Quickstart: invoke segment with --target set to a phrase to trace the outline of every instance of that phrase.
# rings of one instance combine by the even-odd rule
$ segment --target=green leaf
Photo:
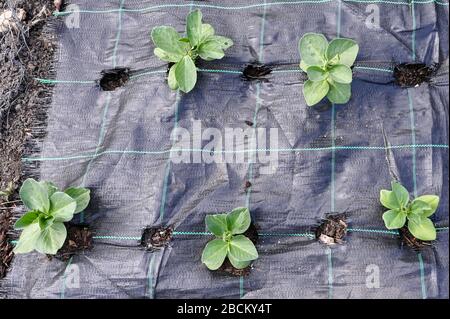
[[[169,53],[159,48],[155,48],[154,50],[154,54],[160,59],[167,62],[173,62],[175,63],[179,61],[182,57],[182,55]]]
[[[197,46],[200,42],[202,38],[203,33],[202,32],[202,14],[200,10],[194,10],[188,15],[187,20],[187,28],[186,26],[187,35],[192,46],[193,47]]]
[[[209,24],[202,24],[202,33],[201,42],[208,40],[210,37],[214,36],[215,32],[214,28]]]
[[[439,204],[439,197],[435,195],[423,195],[418,197],[413,201],[413,205],[415,201],[421,201],[427,203],[430,207],[431,209],[423,213],[425,214],[421,215],[424,217],[428,217],[434,214]]]
[[[217,270],[223,263],[227,255],[228,249],[228,244],[220,239],[214,239],[208,243],[203,251],[202,255],[201,260],[210,270]]]
[[[228,214],[226,218],[227,220],[228,229],[233,235],[237,234],[241,234],[245,232],[249,227],[251,222],[251,218],[250,213],[248,208],[242,207],[241,208],[237,208],[233,209],[233,211]]]
[[[251,264],[252,261],[239,261],[235,259],[230,255],[228,255],[228,258],[231,264],[237,269],[243,269],[247,267]]]
[[[404,226],[406,222],[406,214],[398,210],[389,210],[383,214],[383,218],[385,225],[387,229],[398,229]]]
[[[58,187],[53,183],[48,181],[40,181],[39,183],[45,188],[47,189],[48,197],[50,197],[54,193],[58,191]]]
[[[72,220],[74,214],[77,206],[76,200],[67,194],[62,192],[56,192],[51,196],[50,200],[51,204],[50,213],[54,217],[56,222],[67,222]]]
[[[62,222],[54,222],[51,226],[40,232],[40,234],[37,239],[35,245],[35,249],[40,253],[53,255],[57,253],[57,252],[63,245],[67,236],[67,230]]]
[[[197,71],[196,67],[192,58],[188,56],[184,56],[182,60],[177,64],[175,71],[175,77],[181,91],[187,93],[191,91],[195,86],[197,79]]]
[[[185,38],[180,38],[179,41],[182,42],[186,43],[190,43],[190,42],[189,38],[183,37]]]
[[[50,205],[48,193],[47,188],[38,182],[33,179],[29,178],[29,179],[25,180],[21,188],[19,193],[22,200],[26,207],[31,210],[35,210],[46,213],[49,211]]]
[[[395,181],[392,181],[391,184],[392,190],[395,196],[397,203],[401,205],[401,207],[405,207],[408,205],[410,197],[409,198],[409,193],[405,187],[404,187],[399,183]]]
[[[151,33],[151,37],[156,47],[157,47],[164,51],[173,56],[178,56],[177,61],[179,61],[187,52],[186,48],[186,44],[179,41],[181,37],[178,33],[173,27],[164,26],[154,27]]]
[[[175,75],[175,71],[177,66],[177,62],[176,64],[172,65],[169,71],[168,78],[168,83],[169,87],[173,90],[177,90],[179,86],[178,85]]]
[[[430,215],[426,216],[425,216],[431,209],[430,205],[428,205],[428,203],[416,199],[411,203],[410,210],[412,214],[417,215],[421,217],[427,217]]]
[[[314,82],[326,80],[329,74],[328,72],[321,68],[317,66],[312,66],[307,69],[307,72],[309,80],[314,81]]]
[[[76,202],[76,208],[74,214],[80,213],[82,211],[87,208],[88,205],[90,201],[90,190],[86,188],[78,187],[80,188],[74,187],[72,187],[65,190],[65,193],[75,200]]]
[[[300,62],[300,69],[304,71],[306,74],[307,72],[307,70],[310,66],[306,64],[302,59]]]
[[[218,214],[214,215],[210,215],[206,216],[206,223],[207,229],[215,235],[219,237],[223,237],[221,236],[228,230],[227,221],[227,214]]]
[[[409,201],[409,192],[399,183],[394,181],[391,183],[393,191],[383,190],[380,191],[380,201],[383,206],[390,209],[401,209],[406,207]]]
[[[38,220],[39,225],[41,230],[43,230],[50,226],[53,222],[54,221],[54,217],[52,216],[48,216],[44,214],[40,214]]]
[[[343,104],[347,103],[350,99],[351,95],[351,86],[350,84],[346,84],[335,82],[329,79],[328,78],[329,86],[329,90],[327,96],[330,101],[331,102],[335,104]]]
[[[224,53],[221,47],[220,43],[217,42],[213,40],[208,40],[207,42],[203,43],[199,46],[198,53],[201,58],[207,61],[210,61],[215,59],[219,59],[223,58],[225,54]]]
[[[330,60],[327,61],[327,65],[330,67],[336,65],[340,64],[339,63],[339,57],[338,55],[336,56]]]
[[[327,59],[332,61],[337,55],[339,59],[339,63],[351,67],[355,61],[359,50],[359,46],[355,41],[350,39],[339,38],[331,41],[328,46],[326,53]]]
[[[236,261],[241,262],[254,260],[258,258],[258,253],[252,241],[243,235],[238,235],[233,237],[230,243],[229,250],[229,255]]]
[[[332,67],[329,72],[330,72],[331,79],[336,82],[341,83],[348,84],[352,82],[352,71],[348,66],[341,64],[339,64]]]
[[[220,46],[222,50],[225,50],[232,46],[234,44],[232,40],[226,37],[220,36],[213,36],[209,38],[211,39],[210,40],[217,42]]]
[[[312,66],[324,66],[326,62],[325,54],[327,49],[328,43],[327,39],[321,34],[307,33],[300,39],[299,44],[299,50],[302,62],[303,60],[305,64]]]
[[[41,230],[38,222],[34,222],[25,228],[24,229],[21,234],[19,239],[13,251],[14,251],[15,254],[21,254],[28,253],[34,250],[37,240],[41,233]]]
[[[327,94],[329,92],[329,88],[330,88],[328,83],[325,79],[324,81],[314,82],[310,80],[307,80],[304,84],[303,88],[303,92],[306,102],[308,106],[312,106],[316,104],[322,100]]]
[[[418,239],[428,241],[435,240],[437,236],[435,227],[432,221],[428,218],[424,217],[420,217],[416,215],[409,215],[412,216],[408,218],[408,228],[412,235]]]
[[[39,216],[39,212],[37,211],[30,211],[25,214],[20,218],[17,220],[14,226],[14,229],[19,230],[17,229],[22,229],[28,226],[34,222]]]

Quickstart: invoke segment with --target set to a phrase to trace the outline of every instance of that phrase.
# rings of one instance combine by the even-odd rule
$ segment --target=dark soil
[[[160,248],[166,246],[170,242],[172,238],[173,230],[171,227],[164,228],[164,227],[153,228],[147,227],[149,228],[144,229],[141,240],[141,246],[145,247],[148,250],[152,250]]]
[[[419,250],[425,247],[428,247],[432,245],[432,242],[428,241],[424,241],[416,238],[412,235],[406,225],[399,230],[399,231],[402,242],[402,243],[415,250]]]
[[[2,208],[0,205],[0,278],[2,278],[6,275],[6,271],[9,265],[12,260],[13,255],[12,250],[13,248],[8,239],[8,231],[11,226],[11,212],[7,209],[4,210],[4,213],[2,213]]]
[[[123,86],[129,79],[130,75],[130,68],[114,68],[116,69],[103,70],[101,74],[101,79],[99,80],[99,84],[103,91],[112,91],[119,87]]]
[[[395,83],[401,87],[415,87],[419,85],[424,82],[429,81],[430,77],[434,74],[437,68],[436,66],[429,67],[424,64],[418,63],[404,63],[395,66],[394,73]]]
[[[72,225],[70,224],[66,226],[67,228],[67,237],[65,242],[62,247],[54,257],[61,260],[66,261],[70,259],[74,255],[83,251],[88,250],[92,248],[92,239],[93,235],[88,226],[86,225]]]
[[[316,230],[316,238],[322,242],[329,245],[338,244],[342,244],[347,231],[347,225],[345,217],[342,213],[337,215],[329,215]]]
[[[52,78],[52,64],[56,39],[46,26],[49,21],[54,19],[51,14],[55,8],[52,0],[0,0],[0,13],[4,10],[12,10],[15,17],[14,23],[16,27],[0,34],[0,177],[0,190],[5,190],[11,185],[12,193],[8,199],[4,197],[0,199],[0,278],[4,277],[6,267],[10,264],[12,246],[8,243],[13,237],[11,228],[12,208],[11,201],[18,200],[17,190],[22,181],[23,169],[21,159],[25,152],[30,154],[33,150],[32,139],[40,138],[45,121],[46,109],[50,102],[51,92],[48,86],[38,83],[34,78]],[[23,20],[18,19],[17,13],[21,8],[26,12]]]
[[[220,268],[216,271],[227,273],[225,274],[230,274],[234,276],[246,276],[250,274],[251,270],[251,265],[243,269],[238,269],[232,266],[232,265],[228,258],[226,258],[224,262]],[[256,245],[259,237],[257,229],[255,225],[251,224],[249,228],[244,234],[247,237]]]
[[[244,79],[251,81],[251,80],[264,79],[265,76],[270,74],[273,70],[269,67],[264,65],[256,64],[250,64],[245,67],[243,74]]]

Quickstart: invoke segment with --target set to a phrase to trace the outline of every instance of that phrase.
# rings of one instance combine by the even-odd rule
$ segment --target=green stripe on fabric
[[[330,188],[331,198],[330,209],[331,207],[331,212],[335,212],[335,178],[336,156],[336,152],[335,148],[336,146],[335,142],[336,130],[336,107],[334,103],[332,103],[331,114],[331,139],[332,143],[331,164],[331,183]],[[330,247],[327,247],[328,269],[328,299],[333,299],[333,279],[332,256],[332,252]],[[338,0],[337,17],[337,38],[340,38],[341,28],[341,9],[342,1]]]
[[[234,70],[216,69],[196,69],[200,72],[211,73],[217,73],[234,74],[239,74],[239,75],[243,74],[243,72],[238,70]]]
[[[96,84],[96,81],[90,80],[83,81],[79,80],[58,80],[50,79],[36,78],[34,79],[42,84]]]
[[[259,233],[259,236],[264,237],[308,237],[315,238],[315,234],[306,232],[304,233],[263,233]],[[398,231],[385,230],[375,229],[353,228],[348,228],[347,231],[350,232],[362,232],[378,234],[399,235]],[[213,233],[209,232],[191,231],[173,231],[172,236],[213,236]],[[110,236],[104,235],[102,236],[93,236],[93,239],[102,239],[125,240],[140,240],[142,237],[124,236]],[[436,229],[442,231],[448,230],[448,228],[444,228]]]
[[[285,70],[273,70],[272,69],[271,74],[284,73],[306,73],[303,70],[299,69],[289,69]]]
[[[293,1],[275,2],[260,4],[243,5],[235,6],[226,6],[209,4],[195,3],[193,7],[202,8],[206,8],[222,10],[239,10],[256,8],[272,6],[281,5],[313,4],[328,3],[334,0],[299,0],[297,1]],[[127,9],[123,10],[124,12],[137,13],[145,13],[149,11],[161,9],[174,8],[191,7],[191,4],[162,4],[136,9]],[[111,13],[115,13],[120,10],[114,9],[95,10],[85,9],[66,12],[54,12],[53,14],[56,16],[61,16],[68,15],[72,13],[82,13],[91,14],[104,13],[102,14]]]
[[[74,257],[70,257],[66,266],[63,274],[62,285],[60,293],[60,299],[65,299],[66,282],[67,276],[67,269],[71,266],[73,258]]]
[[[153,286],[153,277],[154,261],[156,253],[154,252],[151,257],[148,269],[147,278],[148,289],[146,290],[148,291],[146,295],[147,295],[149,299],[153,299],[155,298],[155,294]]]
[[[172,233],[174,236],[181,235],[198,236],[212,236],[213,234],[209,232],[199,232],[181,231],[175,231]]]
[[[328,269],[328,299],[333,299],[333,270],[332,255],[332,251],[330,247],[327,247],[326,250],[327,259]]]
[[[158,221],[160,222],[163,220],[165,212],[165,208],[167,197],[168,184],[170,175],[171,167],[171,162],[169,159],[166,164],[164,176],[163,185],[163,191],[161,200],[160,211],[160,215]]]
[[[131,80],[145,76],[150,75],[161,74],[165,74],[168,72],[164,70],[155,70],[157,71],[152,71],[144,72],[130,76],[130,80]]]
[[[299,237],[316,238],[315,234],[306,232],[304,233],[287,233],[283,232],[279,233],[265,233],[263,232],[258,234],[259,236],[264,237]],[[348,228],[347,232],[364,233],[380,234],[395,235],[399,235],[399,232],[394,230],[371,229],[359,228]],[[108,235],[96,235],[92,237],[95,240],[112,240],[135,241],[140,241],[142,237],[134,236]],[[172,236],[214,236],[214,234],[210,232],[192,231],[173,231]],[[438,227],[435,229],[439,232],[444,232],[449,230],[449,227]],[[13,245],[17,244],[18,240],[12,240],[9,242]]]
[[[306,237],[313,238],[317,237],[313,234],[311,233],[260,233],[259,236],[266,237]]]
[[[412,22],[412,40],[411,45],[412,55],[411,57],[413,62],[417,61],[416,60],[416,24],[415,7],[414,2],[411,2],[410,6],[411,10]]]
[[[243,299],[245,291],[244,290],[244,278],[245,277],[241,276],[239,278],[239,293],[240,299]]]
[[[393,73],[393,71],[392,69],[388,69],[375,67],[359,66],[355,66],[354,69],[359,70],[376,71],[389,73]]]
[[[261,83],[259,82],[257,83],[256,84],[256,104],[253,117],[253,127],[252,125],[253,133],[252,132],[254,138],[256,132],[257,116],[261,107],[261,101],[260,97],[261,89]],[[250,209],[250,201],[252,189],[252,185],[247,189],[246,200],[246,207]],[[254,166],[253,163],[249,163],[249,170],[247,178],[249,182],[253,180],[253,170]],[[256,150],[254,150],[248,149],[250,150],[245,150],[235,151],[238,152],[246,152],[248,153],[249,161],[253,160],[252,159],[252,154],[256,152]]]
[[[399,235],[399,232],[395,230],[384,230],[374,229],[356,228],[348,228],[347,231],[350,232],[362,232],[378,234],[384,234]]]
[[[374,150],[384,151],[389,149],[432,148],[437,148],[448,149],[449,145],[439,144],[417,144],[413,145],[392,145],[387,147],[383,146],[340,146],[316,148],[288,148],[284,149],[280,148],[274,149],[262,149],[227,151],[215,151],[219,153],[229,153],[254,152],[297,152],[330,151],[334,150],[363,151]],[[160,155],[169,154],[173,152],[215,152],[213,151],[198,149],[183,149],[158,150],[153,151],[121,150],[108,150],[100,152],[96,154],[90,154],[55,157],[23,157],[22,161],[26,162],[41,161],[61,161],[65,160],[88,159],[105,155]]]
[[[95,84],[98,83],[94,80],[57,80],[51,79],[35,78],[35,80],[43,84]],[[242,75],[244,71],[238,70],[216,69],[197,69],[198,72],[211,73],[227,74],[231,74]],[[165,70],[157,70],[153,71],[149,71],[136,74],[130,76],[130,81],[141,77],[161,74],[165,74],[168,72]],[[353,68],[357,70],[368,71],[375,71],[379,72],[392,73],[393,71],[392,69],[380,68],[376,67],[360,66],[356,66]],[[274,70],[270,73],[278,74],[299,73],[305,73],[300,69],[287,69],[285,70]]]
[[[412,96],[411,89],[407,89],[408,99],[410,118],[411,131],[411,135],[412,145],[415,145],[416,139],[415,126],[415,122],[414,109],[413,100]],[[413,184],[414,196],[417,197],[418,195],[417,185],[416,164],[416,149],[414,146],[412,149],[412,172]]]
[[[164,217],[166,204],[168,187],[169,179],[170,175],[171,165],[170,157],[169,157],[166,163],[163,185],[161,201],[160,206],[160,215],[158,221],[160,223],[161,223]],[[172,131],[173,132],[178,126],[179,110],[179,106],[181,99],[181,94],[179,90],[178,90],[176,94],[175,104],[174,117],[175,115],[174,122],[174,127]],[[172,149],[168,151],[170,154],[173,150]]]
[[[336,130],[335,124],[336,120],[336,107],[334,103],[332,103],[331,114],[331,140],[332,144],[331,165],[331,183],[330,187],[331,197],[331,212],[335,212],[335,176],[336,156],[336,152],[335,148],[336,146],[335,142]],[[338,0],[338,4],[336,16],[337,16],[337,27],[336,34],[337,38],[340,38],[341,30],[341,21],[342,1]]]
[[[341,34],[341,23],[342,5],[342,1],[340,0],[338,0],[337,18],[337,38],[340,38]]]
[[[333,102],[331,112],[331,139],[332,143],[331,164],[331,183],[330,187],[331,197],[331,212],[335,212],[335,169],[336,163],[335,134],[335,118],[336,116],[335,105]]]
[[[421,253],[418,253],[418,257],[420,274],[420,279],[421,287],[422,299],[428,299],[426,286],[425,279],[425,272],[423,258]]]
[[[118,27],[118,31],[116,37],[115,43],[113,51],[113,68],[116,68],[117,66],[117,53],[123,26],[122,22],[123,8],[125,0],[121,0],[119,10],[119,16],[118,18],[119,22]]]
[[[102,239],[119,240],[127,240],[134,241],[142,239],[140,238],[142,237],[124,236],[118,236],[100,235],[99,235],[91,237],[94,239]]]
[[[335,0],[301,0],[299,1],[294,1],[272,2],[262,4],[258,4],[234,6],[224,6],[208,4],[197,3],[193,6],[200,8],[206,8],[224,10],[239,10],[273,6],[293,5],[312,4],[327,4]],[[65,16],[74,13],[97,14],[101,14],[116,13],[120,11],[134,13],[145,13],[154,10],[169,8],[178,8],[191,6],[188,4],[161,4],[143,8],[135,9],[125,9],[121,10],[117,9],[97,9],[99,10],[91,9],[85,9],[70,11],[53,12],[53,16]],[[355,3],[362,3],[364,4],[375,3],[397,5],[408,5],[411,3],[407,1],[374,0],[344,0],[344,2]],[[437,0],[412,0],[413,3],[418,4],[427,4],[436,3],[437,5],[448,6],[450,3]]]

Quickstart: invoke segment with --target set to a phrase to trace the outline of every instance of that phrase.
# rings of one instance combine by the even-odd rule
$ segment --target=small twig
[[[38,23],[44,20],[45,18],[44,16],[44,19],[40,19],[40,17],[44,15],[44,14],[47,10],[46,6],[45,4],[38,14],[34,17],[33,18],[31,21],[31,27],[32,27]]]
[[[0,204],[0,205],[4,205],[2,206],[9,204],[21,202],[21,200],[16,200],[12,201],[9,201],[1,203]]]

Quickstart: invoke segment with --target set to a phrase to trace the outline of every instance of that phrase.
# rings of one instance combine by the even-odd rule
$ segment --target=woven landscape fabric
[[[33,150],[22,159],[26,169],[44,180],[51,180],[62,188],[78,184],[91,189],[92,200],[87,210],[73,222],[89,224],[94,233],[94,248],[65,262],[36,253],[17,255],[1,287],[8,298],[417,298],[449,298],[449,248],[448,244],[449,200],[449,153],[448,52],[449,6],[447,0],[379,0],[305,0],[301,1],[253,0],[193,1],[171,0],[79,0],[70,2],[65,12],[59,12],[53,29],[58,39],[54,78],[35,80],[47,83],[54,96],[48,112],[45,138],[35,140]],[[264,163],[175,163],[169,160],[174,144],[171,131],[178,126],[191,131],[195,123],[222,131],[226,128],[248,128],[246,121],[253,121],[258,128],[278,128],[278,146],[269,150],[278,154],[278,163],[272,173],[262,172]],[[348,104],[323,107],[308,107],[301,91],[306,77],[299,67],[298,40],[307,32],[323,33],[329,40],[338,37],[354,39],[361,47],[353,70],[352,97]],[[223,59],[209,62],[199,61],[198,83],[189,94],[170,90],[167,84],[167,64],[154,55],[150,32],[154,26],[170,25],[183,34],[187,15],[194,9],[202,10],[204,22],[213,25],[217,33],[232,39],[234,43]],[[206,243],[214,237],[205,230],[205,215],[229,211],[240,206],[248,206],[260,237],[257,246],[260,255],[248,276],[237,277],[210,271],[201,262],[201,253]],[[441,197],[439,208],[432,218],[438,230],[437,241],[419,252],[401,244],[397,231],[387,231],[381,217],[384,211],[379,202],[379,190],[389,188],[394,174],[412,194],[435,194]],[[327,246],[315,239],[314,230],[324,217],[335,213],[346,213],[349,230],[342,245]],[[430,81],[413,88],[402,88],[394,83],[393,70],[396,64],[410,62],[438,66]],[[145,250],[140,244],[143,228],[169,225],[174,228],[173,238],[167,247],[152,251]],[[131,68],[131,79],[115,91],[103,91],[97,83],[102,71],[118,67]],[[263,64],[273,70],[264,80],[247,81],[241,73],[249,63]],[[379,272],[379,285],[375,287],[367,282],[374,268]],[[79,274],[77,282],[72,280],[74,273]]]

